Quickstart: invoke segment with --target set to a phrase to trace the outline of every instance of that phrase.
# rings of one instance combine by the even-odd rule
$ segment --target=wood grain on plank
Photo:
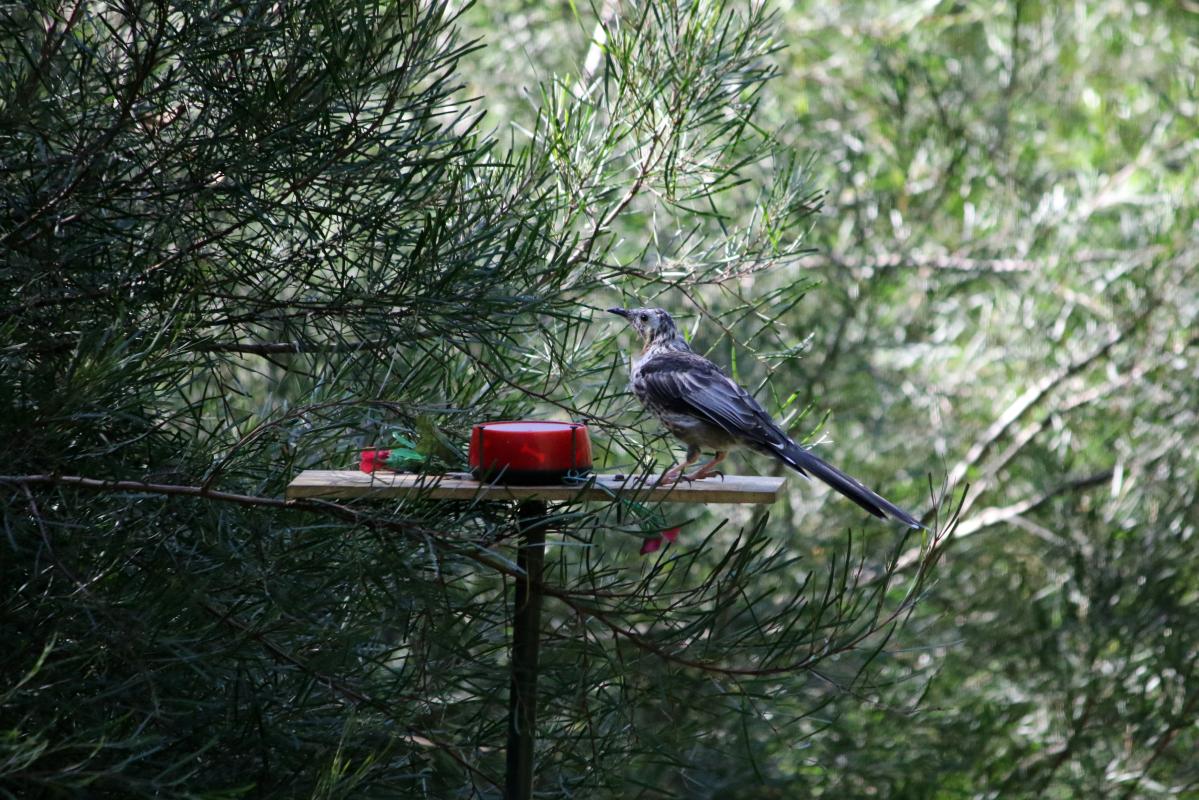
[[[783,477],[730,475],[665,486],[648,485],[638,476],[629,476],[620,481],[613,475],[595,475],[589,483],[580,485],[512,486],[483,484],[462,474],[435,476],[385,472],[367,473],[355,470],[307,470],[300,473],[286,489],[287,498],[311,498],[344,499],[367,497],[394,497],[416,494],[432,499],[473,500],[478,499],[491,501],[537,499],[549,501],[610,500],[615,495],[642,502],[711,503],[773,503],[777,498],[784,481]]]

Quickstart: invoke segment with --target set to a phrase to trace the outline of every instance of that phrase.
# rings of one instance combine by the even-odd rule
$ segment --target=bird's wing
[[[857,480],[817,457],[790,439],[751,396],[710,361],[696,354],[679,352],[658,355],[646,361],[641,367],[641,377],[647,401],[669,411],[693,415],[725,430],[747,445],[773,454],[802,475],[815,476],[872,514],[883,518],[892,517],[913,528],[923,528],[919,521]]]
[[[776,448],[784,447],[790,440],[773,422],[767,413],[748,392],[721,371],[715,364],[694,353],[672,352],[658,355],[647,360],[641,368],[640,374],[647,402],[677,413],[691,414],[726,431],[749,445]]]

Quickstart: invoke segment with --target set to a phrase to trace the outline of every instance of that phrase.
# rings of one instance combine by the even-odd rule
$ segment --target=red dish
[[[483,423],[473,426],[469,454],[471,473],[481,480],[512,484],[532,485],[559,482],[568,475],[589,473],[593,464],[587,427],[579,423],[540,421],[507,421]]]

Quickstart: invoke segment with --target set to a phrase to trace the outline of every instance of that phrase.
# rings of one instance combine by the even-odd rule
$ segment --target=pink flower
[[[660,549],[664,541],[673,543],[677,540],[680,533],[681,527],[676,526],[662,531],[658,537],[644,539],[640,551],[641,556],[653,553]]]
[[[360,470],[367,473],[371,473],[379,469],[387,469],[387,459],[391,456],[391,451],[387,449],[379,450],[363,450],[361,454],[360,466]]]

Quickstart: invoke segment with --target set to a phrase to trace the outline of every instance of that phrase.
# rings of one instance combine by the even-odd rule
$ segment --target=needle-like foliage
[[[800,159],[755,121],[778,46],[770,13],[757,4],[646,2],[603,12],[583,71],[539,85],[532,124],[508,135],[481,124],[487,101],[464,90],[461,63],[483,44],[462,38],[457,13],[443,4],[323,0],[250,4],[128,2],[6,5],[0,23],[0,437],[5,444],[0,605],[0,795],[112,797],[498,797],[501,785],[514,556],[511,508],[467,503],[284,502],[282,488],[301,467],[352,467],[357,449],[395,433],[451,465],[471,423],[526,414],[567,416],[591,422],[602,460],[626,470],[648,469],[656,451],[625,412],[623,369],[612,333],[588,327],[592,312],[629,291],[707,297],[802,256],[807,219],[819,200]],[[866,549],[851,540],[810,561],[767,532],[767,514],[688,520],[686,542],[643,561],[635,554],[643,533],[622,503],[559,508],[546,560],[539,796],[626,796],[633,786],[690,796],[687,772],[747,748],[728,720],[769,714],[795,727],[856,684],[924,590],[936,540],[899,539]],[[761,330],[798,302],[802,284],[765,293],[747,313]],[[897,558],[915,548],[920,564],[897,580]],[[783,335],[776,361],[794,357],[799,343]]]

